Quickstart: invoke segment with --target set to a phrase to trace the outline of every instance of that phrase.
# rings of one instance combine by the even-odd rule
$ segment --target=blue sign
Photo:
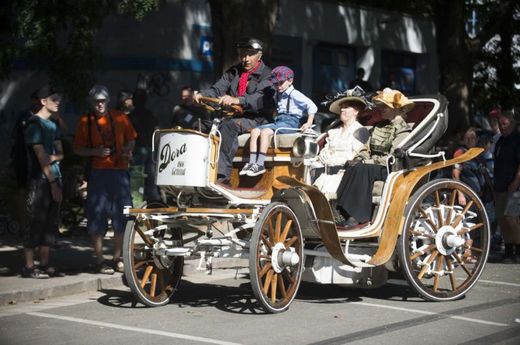
[[[213,42],[211,37],[205,36],[201,36],[200,41],[200,51],[202,56],[212,56],[212,48]]]

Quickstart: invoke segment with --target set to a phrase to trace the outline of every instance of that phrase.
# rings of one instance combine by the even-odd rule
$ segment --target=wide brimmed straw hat
[[[381,91],[378,91],[376,96],[373,97],[372,100],[375,104],[383,104],[393,109],[396,109],[406,113],[414,107],[415,103],[411,100],[406,97],[402,92],[388,88],[386,88]]]
[[[357,88],[347,90],[342,94],[337,96],[337,98],[331,104],[329,108],[330,112],[334,113],[339,115],[341,111],[340,105],[345,102],[349,101],[350,102],[354,102],[359,103],[362,107],[361,111],[365,110],[367,106],[367,102],[363,96],[365,92],[359,87],[355,87]]]

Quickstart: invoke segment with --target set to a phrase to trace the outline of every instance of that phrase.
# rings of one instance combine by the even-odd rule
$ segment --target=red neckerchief
[[[248,78],[251,73],[256,72],[256,70],[260,67],[261,61],[260,59],[252,70],[244,72],[240,75],[240,77],[238,87],[238,93],[237,91],[238,96],[242,96],[246,93],[247,87]]]

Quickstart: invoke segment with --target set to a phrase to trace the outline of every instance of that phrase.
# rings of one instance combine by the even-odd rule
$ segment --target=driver
[[[248,132],[252,129],[264,124],[271,122],[274,108],[274,89],[270,80],[271,76],[271,68],[265,65],[261,59],[262,55],[263,43],[255,38],[243,38],[237,45],[240,62],[227,70],[218,81],[206,90],[195,91],[194,98],[195,102],[199,103],[202,96],[218,98],[220,104],[225,106],[240,105],[245,112],[240,117],[226,118],[220,126],[221,142],[218,166],[218,182],[229,185],[233,158],[238,148],[238,136]]]

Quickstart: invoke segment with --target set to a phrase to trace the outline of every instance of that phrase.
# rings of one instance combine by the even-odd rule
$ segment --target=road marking
[[[114,328],[128,331],[137,332],[174,338],[209,343],[213,344],[228,345],[239,345],[241,344],[229,342],[208,338],[188,335],[184,334],[155,330],[127,326],[111,323],[96,321],[85,319],[58,315],[45,313],[33,312],[26,315],[29,315],[39,317],[55,319],[66,321],[74,322],[96,326]]]
[[[516,283],[503,282],[499,281],[494,281],[479,279],[477,283],[477,284],[481,282],[482,283],[494,284],[499,285],[504,285],[509,286],[520,287],[520,284]]]
[[[355,304],[365,306],[383,308],[402,311],[421,314],[430,315],[436,315],[443,316],[448,318],[466,321],[471,322],[484,324],[505,327],[510,325],[501,323],[471,318],[453,315],[420,310],[391,306],[380,304],[361,302],[349,302],[349,304]]]
[[[479,279],[477,282],[477,286],[480,283],[493,284],[498,285],[511,286],[516,287],[520,287],[520,284],[500,281],[495,281]],[[406,280],[394,279],[388,279],[388,281],[386,282],[396,285],[405,286],[409,286],[408,282]],[[459,278],[456,280],[462,281],[465,279]]]

